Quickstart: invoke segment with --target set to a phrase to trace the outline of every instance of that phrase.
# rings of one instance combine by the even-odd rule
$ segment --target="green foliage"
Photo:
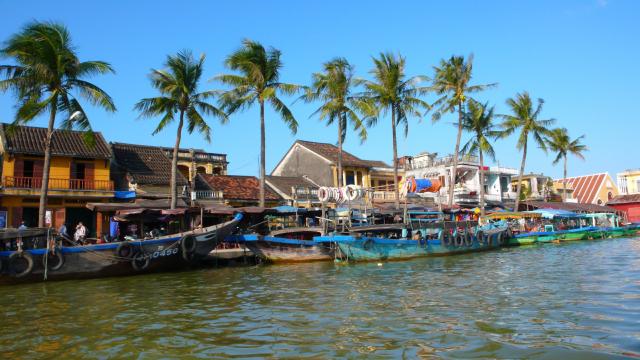
[[[476,154],[480,151],[487,155],[493,160],[495,160],[495,153],[491,141],[499,137],[501,133],[497,128],[493,121],[494,117],[494,107],[489,108],[488,103],[482,104],[470,98],[467,102],[467,112],[464,113],[462,126],[463,130],[472,134],[472,136],[460,151],[464,154]]]
[[[0,56],[12,59],[16,65],[0,65],[0,91],[13,91],[18,101],[16,114],[12,126],[27,124],[40,115],[47,112],[54,115],[61,113],[65,115],[59,127],[66,129],[76,129],[85,131],[85,141],[91,145],[95,140],[88,116],[78,99],[82,99],[109,112],[115,112],[116,108],[110,96],[95,84],[88,82],[86,78],[96,75],[114,73],[113,69],[108,63],[101,61],[80,61],[71,40],[70,34],[66,27],[58,23],[46,22],[33,22],[28,24],[18,33],[9,38],[5,47],[0,50]]]
[[[358,132],[361,142],[366,141],[367,133],[364,120],[370,117],[375,116],[377,112],[375,106],[365,100],[352,94],[352,90],[355,85],[354,80],[354,68],[345,58],[336,58],[323,64],[323,72],[312,74],[313,81],[311,87],[305,89],[305,93],[300,98],[306,102],[321,101],[322,105],[310,116],[318,116],[320,120],[325,121],[328,126],[337,121],[343,142],[346,135],[347,123],[351,123],[353,130]]]
[[[443,114],[456,112],[458,107],[464,105],[468,98],[468,94],[474,93],[496,86],[496,83],[481,85],[469,85],[472,78],[473,62],[473,54],[470,54],[465,62],[464,56],[453,56],[447,60],[441,59],[439,66],[434,66],[434,77],[431,88],[439,97],[433,104],[434,110],[432,114],[432,120],[435,122],[439,120]]]
[[[584,135],[572,140],[571,139],[566,128],[558,128],[551,130],[546,139],[547,147],[557,155],[553,162],[554,165],[571,154],[579,158],[584,159],[584,152],[588,151],[588,147],[580,142],[584,139]]]
[[[519,199],[520,201],[524,201],[525,200],[531,196],[532,191],[527,185],[523,183],[521,186],[522,186],[522,188]]]
[[[204,119],[203,115],[218,117],[223,123],[227,121],[227,115],[221,110],[207,101],[215,96],[215,92],[211,91],[198,92],[198,85],[203,72],[205,55],[201,55],[197,61],[189,50],[184,50],[174,55],[168,55],[165,64],[165,69],[160,70],[152,69],[150,79],[153,87],[157,89],[161,96],[141,99],[135,106],[135,110],[140,111],[140,117],[150,118],[161,116],[161,119],[152,135],[157,134],[174,121],[176,114],[183,114],[186,120],[187,130],[190,134],[197,129],[207,141],[211,141],[211,129]]]
[[[361,97],[364,102],[376,107],[378,111],[374,116],[370,116],[367,121],[369,126],[376,125],[380,114],[385,115],[391,111],[395,113],[396,119],[396,126],[403,125],[405,137],[408,133],[409,126],[408,117],[422,118],[422,111],[431,109],[429,104],[418,97],[427,94],[428,88],[418,86],[429,79],[424,76],[416,76],[406,79],[405,70],[406,59],[400,55],[396,56],[390,53],[381,53],[378,58],[373,58],[374,67],[370,72],[374,79],[373,81],[359,79],[356,83],[364,85],[365,90]]]
[[[217,76],[213,79],[231,87],[231,89],[222,93],[220,100],[223,109],[229,114],[239,110],[243,110],[250,107],[257,101],[261,104],[266,103],[270,104],[288,126],[293,135],[297,132],[298,123],[290,110],[279,97],[281,94],[292,95],[300,91],[301,87],[297,85],[280,82],[280,71],[283,65],[280,59],[282,53],[275,48],[266,49],[258,42],[246,39],[242,42],[242,47],[227,57],[225,64],[229,69],[239,72],[241,74],[226,74]]]
[[[530,135],[542,150],[547,151],[547,143],[545,139],[550,133],[549,127],[555,123],[555,119],[539,119],[544,103],[544,99],[538,99],[535,106],[527,91],[517,94],[515,98],[509,98],[506,102],[512,113],[508,115],[500,115],[504,120],[502,124],[503,129],[502,136],[505,137],[510,135],[519,130],[520,132],[517,143],[517,148],[521,149],[525,148]]]

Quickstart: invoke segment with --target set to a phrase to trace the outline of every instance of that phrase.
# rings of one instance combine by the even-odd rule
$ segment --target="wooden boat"
[[[268,235],[252,234],[236,235],[228,237],[226,241],[243,243],[252,253],[266,261],[274,263],[309,262],[314,261],[329,261],[334,260],[334,251],[332,245],[327,243],[314,241],[313,238],[322,234],[322,228],[316,227],[311,227],[307,228],[290,228],[272,232]]]
[[[17,251],[0,251],[0,284],[84,278],[131,275],[150,272],[174,270],[199,264],[225,237],[233,232],[243,217],[243,213],[237,213],[232,220],[217,225],[146,240],[138,240],[69,247],[57,246],[52,249],[40,248]]]
[[[390,225],[374,225],[353,230],[347,235],[336,235],[317,237],[315,241],[334,242],[338,247],[338,257],[348,261],[371,261],[402,260],[420,257],[440,256],[482,251],[498,248],[504,244],[508,236],[509,228],[505,225],[490,225],[486,227],[472,227],[462,223],[435,223],[430,226],[417,229],[404,224]],[[421,238],[414,240],[415,234],[420,234]]]
[[[323,234],[323,228],[317,225],[317,216],[321,215],[321,210],[305,209],[288,206],[281,206],[268,209],[254,219],[254,223],[244,229],[245,233],[229,236],[225,241],[242,243],[256,256],[265,261],[273,263],[282,263],[320,261],[334,260],[334,252],[330,244],[314,242],[313,238]]]

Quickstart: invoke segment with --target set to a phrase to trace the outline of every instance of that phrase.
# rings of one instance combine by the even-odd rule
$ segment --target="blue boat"
[[[326,236],[320,236],[313,239],[317,242],[328,242],[337,244],[337,257],[349,261],[370,261],[401,260],[419,257],[452,255],[463,253],[483,251],[497,248],[505,244],[507,238],[508,228],[506,223],[495,223],[484,226],[479,226],[470,222],[417,221],[414,217],[409,224],[374,225],[352,228],[350,233],[345,235],[337,234]],[[423,212],[411,215],[423,215],[428,214]]]
[[[22,238],[16,238],[26,245],[22,250],[10,250],[0,251],[0,284],[4,284],[71,279],[131,275],[143,273],[172,270],[192,266],[205,259],[212,250],[228,235],[234,232],[243,217],[243,213],[237,213],[232,220],[212,226],[146,240],[130,240],[95,245],[65,246],[27,248],[29,244]],[[48,236],[44,243],[52,244]]]

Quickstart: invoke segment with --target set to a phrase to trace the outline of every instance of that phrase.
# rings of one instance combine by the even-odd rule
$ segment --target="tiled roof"
[[[640,203],[640,194],[632,194],[630,195],[619,195],[615,197],[606,204],[608,205],[624,204],[631,203]]]
[[[597,174],[568,178],[567,179],[567,185],[574,190],[573,193],[573,198],[577,199],[579,203],[586,204],[592,204],[596,202],[599,191],[603,184],[607,179],[608,177],[606,173]],[[562,184],[563,179],[559,179],[554,182]]]
[[[66,130],[54,130],[52,137],[52,155],[57,156],[66,156],[79,158],[96,159],[109,159],[111,155],[108,145],[100,132],[95,132],[95,143],[92,147],[84,141],[85,132]],[[24,126],[16,126],[11,133],[6,132],[9,125],[2,123],[0,127],[6,151],[13,154],[40,155],[44,155],[45,140],[47,132],[47,128]]]
[[[132,177],[135,182],[141,185],[169,185],[171,177],[171,161],[164,153],[163,149],[160,147],[119,143],[112,143],[111,145],[116,164]],[[187,181],[179,171],[177,174],[177,183],[179,186],[187,184]]]
[[[296,142],[301,145],[336,164],[338,160],[339,148],[332,144],[297,140]],[[365,167],[365,168],[378,167],[388,167],[390,166],[381,161],[363,160],[343,150],[342,162],[344,166]]]
[[[312,189],[316,189],[319,187],[302,177],[273,176],[266,176],[266,180],[268,184],[281,193],[291,197],[292,191],[292,187],[302,187]]]
[[[542,209],[546,208],[553,209],[568,210],[566,211],[581,212],[593,213],[604,212],[616,212],[616,209],[608,206],[602,206],[593,204],[575,203],[552,202],[532,201],[527,201],[522,203],[526,209],[523,209],[521,205],[521,210]]]
[[[212,175],[210,174],[199,174],[198,176],[205,181],[210,186],[212,190],[221,190],[223,193],[223,198],[226,200],[259,200],[259,193],[260,183],[258,178],[251,176]],[[265,197],[266,200],[280,200],[281,198],[273,191],[266,186]]]

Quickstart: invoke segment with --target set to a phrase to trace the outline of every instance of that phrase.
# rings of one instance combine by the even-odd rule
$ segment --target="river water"
[[[283,357],[302,358],[514,358],[590,359],[640,356],[640,239],[618,239],[505,249],[483,253],[380,264],[372,263],[350,265],[322,263],[206,269],[187,272],[120,278],[43,283],[0,288],[0,358],[14,359],[25,358],[244,358]]]

